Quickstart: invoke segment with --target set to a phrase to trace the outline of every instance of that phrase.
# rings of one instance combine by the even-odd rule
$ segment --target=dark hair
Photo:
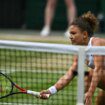
[[[75,19],[71,24],[72,25],[77,25],[81,30],[82,31],[87,31],[89,35],[89,37],[92,37],[98,26],[98,21],[94,14],[89,11],[86,13],[85,13],[81,16]]]

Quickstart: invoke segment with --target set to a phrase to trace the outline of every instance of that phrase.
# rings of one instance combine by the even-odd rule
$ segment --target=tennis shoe
[[[41,32],[40,35],[44,37],[48,36],[50,33],[50,28],[48,27],[44,27]]]

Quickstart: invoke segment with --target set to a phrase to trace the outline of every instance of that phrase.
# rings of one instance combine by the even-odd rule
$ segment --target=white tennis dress
[[[87,58],[89,62],[88,65],[88,67],[93,68],[94,68],[94,60],[93,55],[87,55]],[[88,44],[88,47],[91,47],[92,45],[92,39],[94,38],[90,38],[90,40]]]

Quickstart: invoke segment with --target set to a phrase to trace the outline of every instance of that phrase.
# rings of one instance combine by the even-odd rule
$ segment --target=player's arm
[[[98,55],[94,55],[94,63],[95,67],[93,71],[92,79],[89,90],[87,91],[93,95],[96,88],[100,80],[103,73],[103,64],[104,66],[103,56]],[[96,40],[95,38],[93,42],[92,42],[94,46],[100,46],[101,45],[101,41],[100,40],[96,38]]]
[[[68,85],[75,75],[74,74],[75,70],[76,72],[77,66],[77,57],[75,55],[74,60],[74,61],[72,65],[64,76],[63,76],[56,82],[54,86],[56,87],[57,91],[58,91],[64,88],[64,87]]]
[[[86,103],[89,103],[89,100],[91,100],[96,88],[97,87],[99,82],[101,79],[101,77],[103,73],[103,64],[104,66],[103,62],[104,64],[103,57],[103,56],[98,55],[94,55],[94,62],[95,68],[93,70],[91,83],[89,88],[86,94],[85,95],[85,99]],[[100,45],[100,41],[99,40],[95,40],[93,44],[95,46],[99,46]]]
[[[95,54],[94,59],[94,63],[95,67],[93,71],[92,79],[89,90],[87,91],[93,95],[98,84],[101,78],[103,71],[103,67],[102,69],[103,65],[103,61],[102,63],[103,56],[96,56]]]
[[[66,86],[68,85],[75,75],[74,76],[74,72],[78,69],[77,68],[78,61],[77,56],[74,56],[73,60],[73,64],[72,65],[64,76],[63,76],[52,86],[46,90],[42,91],[41,94],[41,98],[44,99],[42,98],[47,99],[46,94],[48,94],[52,95],[56,93],[58,91],[62,89]]]
[[[90,86],[88,90],[85,95],[85,105],[91,105],[92,103],[92,97],[100,80],[103,73],[103,68],[102,70],[103,65],[102,61],[103,57],[101,56],[96,56],[95,54],[94,59],[95,68],[93,70],[92,78]]]

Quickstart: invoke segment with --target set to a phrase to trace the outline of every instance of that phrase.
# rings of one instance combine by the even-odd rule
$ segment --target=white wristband
[[[57,91],[56,87],[54,86],[52,86],[48,89],[52,95],[56,93]]]

